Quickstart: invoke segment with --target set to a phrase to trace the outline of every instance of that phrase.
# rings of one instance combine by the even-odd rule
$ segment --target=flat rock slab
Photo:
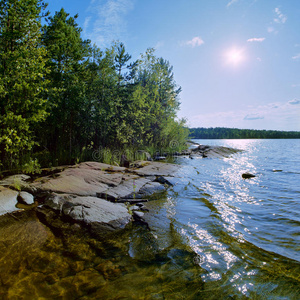
[[[94,162],[86,162],[78,165],[67,168],[60,173],[40,178],[35,181],[31,186],[39,190],[46,191],[78,195],[83,196],[94,196],[106,190],[111,186],[118,186],[122,181],[124,168],[111,166],[110,165]]]
[[[2,186],[0,186],[0,215],[4,215],[4,214],[13,212],[18,210],[18,208],[16,206],[17,202],[18,204],[17,198],[19,194],[18,192],[4,187]]]
[[[8,187],[13,186],[17,186],[18,188],[22,188],[27,186],[28,185],[27,181],[31,179],[31,177],[27,175],[23,174],[17,174],[5,178],[4,180],[0,181],[0,186],[4,186]]]
[[[174,176],[174,172],[175,173],[180,169],[180,165],[172,164],[168,163],[154,162],[146,162],[146,164],[140,168],[132,170],[136,173],[141,176]]]
[[[142,197],[166,190],[167,185],[161,176],[174,176],[181,166],[172,164],[156,162],[139,161],[130,168],[118,167],[96,162],[86,162],[73,166],[65,166],[59,170],[52,171],[45,176],[39,178],[30,183],[29,181],[30,177],[22,175],[12,178],[8,178],[3,184],[10,186],[13,184],[26,181],[26,193],[24,190],[20,193],[8,189],[0,185],[0,213],[5,213],[17,210],[15,206],[18,202],[18,196],[21,202],[18,205],[22,204],[30,206],[35,205],[34,196],[28,193],[28,191],[34,194],[37,200],[42,194],[43,201],[46,194],[44,206],[46,207],[45,211],[52,211],[52,214],[67,217],[64,221],[72,219],[75,222],[80,222],[88,225],[91,230],[97,234],[122,228],[132,219],[132,214],[130,214],[125,204],[116,202],[126,199],[127,203],[130,199],[140,198],[144,201],[148,201]],[[105,200],[115,200],[113,203]]]
[[[212,146],[204,145],[200,145],[197,147],[192,149],[191,158],[199,156],[206,158],[220,158],[229,157],[233,154],[239,152],[243,151],[242,150],[231,148],[220,146]]]
[[[129,175],[126,178],[119,186],[107,189],[107,190],[102,193],[98,194],[99,197],[110,200],[115,200],[125,198],[133,198],[135,194],[136,195],[139,194],[140,190],[148,183],[152,181],[151,180],[145,177],[141,177]]]
[[[67,216],[78,222],[82,222],[93,227],[94,229],[98,229],[101,231],[105,229],[110,231],[123,228],[128,224],[131,218],[127,208],[124,204],[109,202],[103,199],[87,196],[87,197],[64,194],[53,194],[45,200],[45,205],[60,212],[63,216]]]
[[[172,176],[181,167],[173,164],[141,161],[137,165],[142,167],[127,169],[122,167],[118,167],[96,162],[86,162],[65,168],[62,172],[48,176],[42,177],[33,182],[30,187],[39,191],[45,191],[57,193],[70,194],[81,196],[89,196],[102,198],[106,200],[114,200],[124,198],[132,198],[138,194],[150,194],[148,193],[140,193],[140,190],[148,183],[155,180],[157,176]],[[150,186],[154,193],[156,187],[158,191],[163,190],[162,185],[156,183]],[[147,190],[151,190],[149,185]]]

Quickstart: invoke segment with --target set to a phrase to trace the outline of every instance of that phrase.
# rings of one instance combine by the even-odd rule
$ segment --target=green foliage
[[[15,176],[13,183],[12,188],[17,191],[21,191],[22,187],[22,183],[20,178],[16,177]]]
[[[72,17],[63,9],[48,17],[45,26],[41,26],[42,11],[46,6],[39,0],[0,0],[1,17],[0,22],[0,108],[1,112],[0,123],[0,151],[1,155],[0,168],[10,168],[23,165],[28,172],[36,172],[39,168],[38,160],[44,166],[72,163],[92,159],[95,149],[105,149],[102,161],[112,164],[120,164],[121,154],[126,153],[134,158],[131,154],[150,145],[156,149],[165,149],[176,151],[185,146],[188,133],[184,126],[184,120],[177,120],[176,116],[179,106],[179,95],[181,90],[175,82],[172,67],[169,62],[156,56],[153,49],[149,49],[137,60],[132,60],[123,43],[114,42],[110,48],[100,49],[81,37],[81,29],[76,22],[77,16]],[[108,149],[122,149],[122,151],[113,151]]]
[[[41,172],[41,168],[40,164],[39,164],[37,159],[31,159],[26,163],[25,163],[22,169],[22,173],[23,172],[26,174],[40,174]]]
[[[46,118],[47,114],[46,109],[47,102],[44,96],[46,81],[44,77],[47,72],[45,65],[46,61],[46,50],[40,46],[41,31],[40,33],[42,12],[45,6],[41,1],[37,0],[28,1],[22,0],[12,0],[6,1],[0,0],[0,92],[0,154],[2,167],[14,168],[15,164],[24,153],[24,151],[30,151],[35,144],[33,133],[34,126]]]
[[[300,132],[290,131],[261,130],[240,129],[232,128],[222,128],[219,127],[215,128],[189,128],[190,134],[190,138],[199,139],[253,139],[251,138],[260,139],[287,139],[300,138]]]
[[[80,34],[81,30],[76,23],[77,16],[71,17],[62,9],[53,16],[48,18],[48,25],[44,26],[43,31],[43,44],[47,50],[48,56],[47,66],[49,67],[50,71],[47,77],[49,81],[48,90],[48,99],[50,106],[49,114],[46,124],[43,128],[46,129],[46,136],[43,134],[41,138],[44,138],[44,143],[47,148],[56,153],[60,152],[63,149],[68,149],[70,158],[76,151],[76,146],[77,133],[80,131],[83,120],[82,119],[87,117],[85,108],[88,104],[85,97],[85,77],[86,69],[85,58],[88,54],[89,48],[89,41],[82,41]],[[80,149],[85,145],[78,145]]]

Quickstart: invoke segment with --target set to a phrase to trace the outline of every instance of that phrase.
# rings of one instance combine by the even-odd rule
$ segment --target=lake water
[[[177,175],[176,184],[156,200],[147,203],[150,213],[144,215],[150,227],[134,224],[104,241],[100,241],[83,232],[79,234],[68,230],[64,233],[51,231],[38,221],[34,212],[29,212],[20,220],[2,220],[0,234],[0,299],[300,299],[300,140],[194,140],[199,143],[237,148],[243,151],[222,159],[200,159],[179,158],[176,162],[183,166]],[[255,178],[243,179],[241,175],[245,172],[256,174]]]
[[[176,195],[175,205],[176,225],[181,234],[186,237],[188,243],[199,256],[200,261],[199,265],[206,271],[202,276],[204,282],[211,282],[223,292],[229,291],[238,296],[244,295],[251,298],[256,297],[260,299],[300,299],[300,165],[300,140],[194,140],[202,144],[227,146],[244,150],[243,152],[233,155],[229,158],[217,159],[182,160],[181,164],[185,166],[183,171],[187,188],[180,184],[174,188]],[[245,172],[256,174],[255,178],[244,180],[240,175]]]

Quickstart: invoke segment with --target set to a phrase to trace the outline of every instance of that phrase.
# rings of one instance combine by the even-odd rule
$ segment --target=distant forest
[[[227,128],[217,127],[215,128],[190,128],[190,133],[189,137],[196,139],[291,139],[300,138],[300,131],[286,131],[264,130],[255,130],[247,129]]]

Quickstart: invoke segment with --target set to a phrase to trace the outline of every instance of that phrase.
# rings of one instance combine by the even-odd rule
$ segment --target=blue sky
[[[83,31],[82,35],[84,39],[89,39],[103,49],[110,46],[113,40],[118,40],[124,43],[127,51],[135,59],[149,47],[156,48],[156,55],[168,60],[173,67],[176,81],[182,88],[179,117],[186,117],[190,127],[230,127],[255,129],[293,130],[300,131],[300,1],[296,0],[84,0],[50,0],[48,8],[52,14],[62,7],[71,15],[79,14],[78,22]]]

